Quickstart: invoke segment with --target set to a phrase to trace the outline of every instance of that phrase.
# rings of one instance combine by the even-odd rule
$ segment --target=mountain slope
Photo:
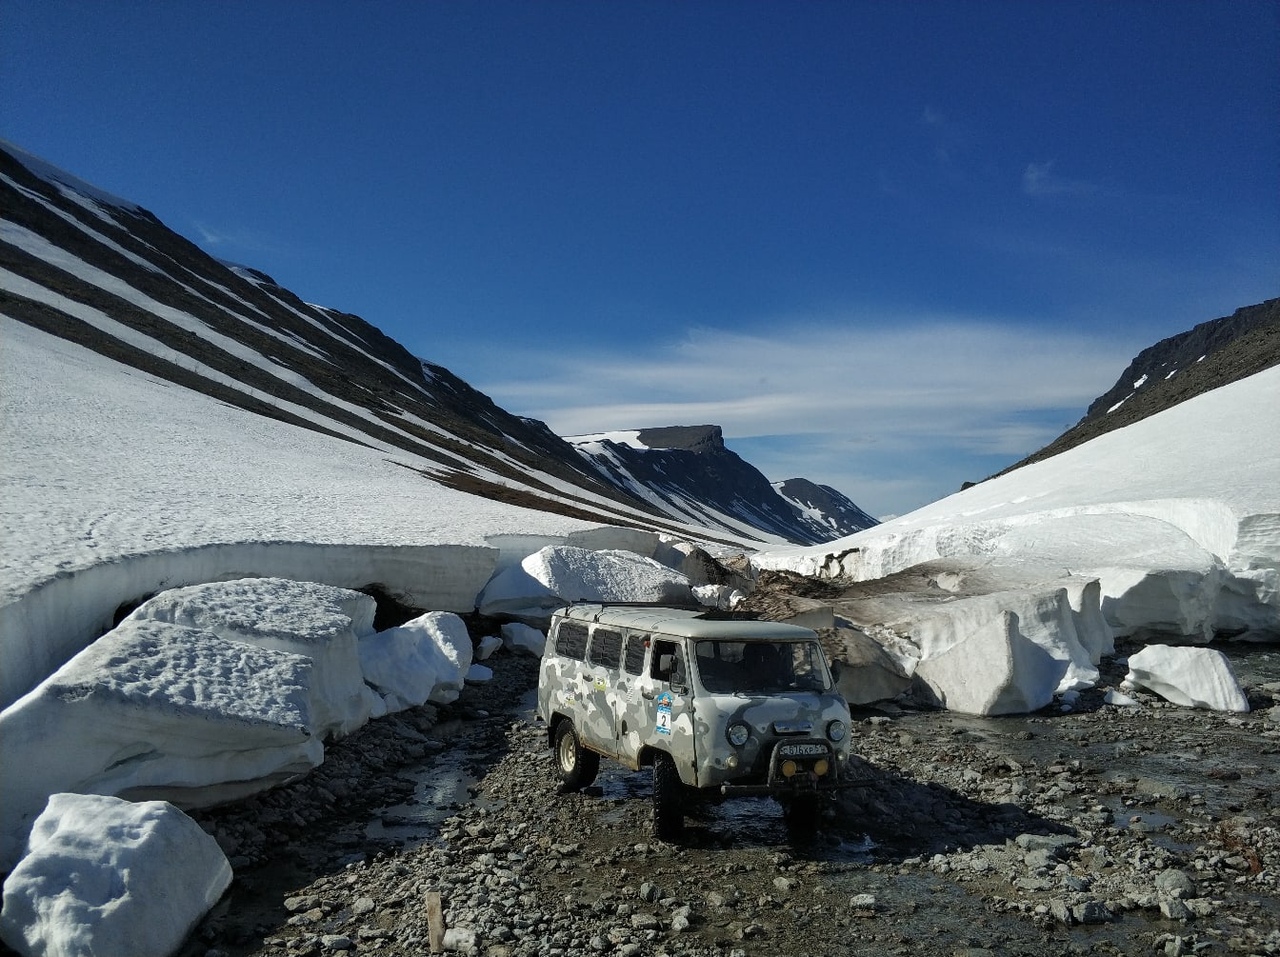
[[[444,485],[489,499],[602,523],[669,531],[687,537],[689,525],[707,527],[708,537],[733,542],[771,541],[784,533],[769,509],[777,497],[769,487],[752,490],[770,503],[758,513],[743,509],[744,520],[724,522],[716,512],[691,501],[675,513],[654,507],[650,494],[606,479],[543,423],[511,414],[441,366],[422,361],[358,316],[307,303],[257,270],[219,262],[163,225],[151,212],[96,189],[5,143],[0,146],[0,309],[12,319],[228,405],[324,435],[410,456],[403,464]]]
[[[1132,424],[1196,396],[1280,364],[1280,297],[1239,309],[1229,316],[1202,323],[1187,331],[1165,339],[1139,353],[1108,392],[1095,399],[1080,422],[1046,446],[998,474],[1049,458],[1112,430]]]
[[[721,427],[713,425],[654,428],[566,437],[605,480],[647,500],[654,508],[682,521],[709,521],[724,529],[739,532],[746,527],[764,530],[796,543],[814,544],[864,529],[876,522],[837,492],[830,489],[822,511],[781,494],[759,471],[725,447]],[[820,488],[812,483],[804,483],[809,490]],[[847,520],[856,513],[862,522]]]

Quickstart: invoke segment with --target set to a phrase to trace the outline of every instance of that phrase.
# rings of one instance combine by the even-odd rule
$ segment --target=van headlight
[[[747,741],[750,734],[750,729],[744,724],[736,723],[729,726],[726,732],[726,736],[730,744],[736,747],[742,747]]]
[[[830,722],[827,726],[826,732],[828,737],[832,742],[839,743],[846,737],[847,732],[847,728],[845,724],[842,720],[837,719]]]

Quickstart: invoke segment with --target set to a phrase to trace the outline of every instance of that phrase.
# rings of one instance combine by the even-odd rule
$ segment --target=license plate
[[[827,746],[817,743],[790,743],[780,745],[778,750],[780,755],[784,757],[799,757],[826,756],[828,752]]]

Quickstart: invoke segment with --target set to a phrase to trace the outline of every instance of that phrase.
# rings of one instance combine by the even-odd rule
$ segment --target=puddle
[[[471,806],[496,810],[506,802],[488,800],[476,793],[477,778],[467,769],[475,764],[474,727],[463,721],[448,721],[437,725],[431,732],[433,738],[450,742],[450,746],[419,766],[402,769],[397,776],[414,784],[413,794],[405,802],[371,811],[372,816],[363,833],[368,840],[392,842],[401,847],[409,848],[433,840],[443,822],[464,807]]]
[[[1122,798],[1113,798],[1103,802],[1113,815],[1113,826],[1119,829],[1147,833],[1168,831],[1179,823],[1176,818],[1153,810],[1149,808],[1128,804]]]

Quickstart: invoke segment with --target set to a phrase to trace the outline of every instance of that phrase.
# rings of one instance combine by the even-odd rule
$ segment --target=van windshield
[[[815,642],[703,640],[696,642],[696,665],[702,688],[711,693],[773,693],[793,691],[828,691],[831,687],[831,679],[820,646]]]

